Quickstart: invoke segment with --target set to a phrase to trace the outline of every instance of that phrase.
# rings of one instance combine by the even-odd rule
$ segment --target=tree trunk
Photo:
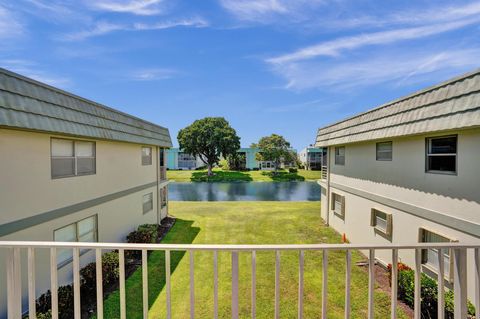
[[[207,166],[208,170],[208,176],[212,176],[213,175],[212,170],[212,165],[208,164]]]

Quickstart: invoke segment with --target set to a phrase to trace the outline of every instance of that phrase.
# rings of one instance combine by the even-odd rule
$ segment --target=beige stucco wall
[[[346,145],[345,166],[335,165],[333,147],[329,149],[330,171],[330,191],[345,196],[345,219],[340,219],[327,206],[326,182],[322,182],[322,217],[329,220],[329,225],[348,238],[353,243],[370,244],[383,244],[387,243],[408,244],[418,242],[419,228],[425,228],[461,242],[480,242],[479,238],[445,225],[441,225],[433,219],[429,220],[402,210],[394,205],[384,205],[364,194],[369,193],[378,195],[432,211],[440,215],[448,215],[480,225],[480,171],[478,167],[480,156],[480,130],[449,132],[436,135],[458,134],[458,175],[431,174],[425,172],[425,138],[434,135],[426,135],[393,139],[393,161],[376,161],[376,142],[351,144]],[[391,239],[380,235],[370,225],[370,216],[372,207],[393,214],[393,233]],[[414,253],[410,251],[399,251],[399,257],[401,262],[414,266]],[[391,251],[378,251],[376,257],[386,265],[391,262]],[[468,265],[469,282],[473,282],[473,253],[469,252],[467,261]],[[334,187],[335,184],[362,191],[362,196]],[[468,292],[471,299],[474,295],[474,287],[469,283]]]
[[[334,153],[330,151],[330,183],[338,183],[401,201],[480,224],[480,170],[478,166],[480,155],[480,129],[467,131],[447,132],[435,135],[458,134],[458,170],[457,175],[434,174],[425,172],[425,138],[435,134],[393,139],[393,161],[376,161],[376,142],[365,143],[346,144],[345,166],[334,165]]]
[[[156,181],[156,152],[153,152],[152,165],[146,166],[141,166],[141,145],[109,141],[96,141],[96,163],[97,167],[95,175],[81,176],[55,179],[51,179],[50,150],[50,140],[53,135],[4,129],[0,129],[0,181],[0,201],[1,205],[0,224],[31,216],[32,215],[84,201]]]
[[[54,136],[48,134],[0,129],[0,216],[0,225],[6,223],[111,194],[154,182],[157,178],[157,154],[153,145],[152,165],[141,166],[141,145],[127,143],[104,141],[96,141],[96,175],[51,179],[50,166],[50,138]],[[141,224],[158,222],[157,207],[159,194],[155,185],[56,219],[3,236],[0,240],[15,240],[52,241],[54,230],[93,215],[98,214],[98,241],[103,242],[124,242],[127,234]],[[50,261],[48,251],[39,249],[36,258],[36,284],[37,296],[50,288]],[[5,250],[0,249],[0,319],[6,316],[6,297]],[[72,281],[71,264],[59,269],[59,286]],[[153,209],[144,215],[142,211],[142,196],[153,192]],[[26,307],[27,293],[26,252],[23,252],[22,271],[24,304]],[[92,261],[93,254],[87,253],[81,257],[82,265]],[[166,216],[169,205],[160,211],[160,219]]]

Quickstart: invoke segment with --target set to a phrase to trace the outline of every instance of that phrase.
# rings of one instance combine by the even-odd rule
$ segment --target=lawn
[[[170,214],[177,218],[176,224],[164,239],[162,243],[231,244],[267,244],[336,243],[340,242],[340,235],[323,224],[319,216],[320,202],[170,202]],[[213,318],[213,269],[211,252],[196,252],[195,257],[195,313],[197,318]],[[274,253],[257,252],[257,318],[272,318],[274,311]],[[320,252],[305,252],[305,271],[304,318],[319,318],[321,311],[322,258]],[[179,252],[172,252],[172,304],[173,318],[185,318],[189,316],[189,256]],[[282,252],[281,257],[281,318],[296,318],[297,312],[298,270],[298,252]],[[328,318],[343,318],[345,265],[343,252],[331,252],[329,256],[328,282],[329,286],[328,303]],[[149,299],[150,307],[149,318],[165,318],[165,282],[164,253],[154,251],[149,257]],[[219,318],[230,318],[231,286],[231,258],[229,253],[219,253]],[[352,318],[363,318],[367,317],[367,274],[366,269],[352,266]],[[141,268],[126,281],[127,318],[142,318]],[[240,253],[240,310],[242,319],[250,316],[250,288],[251,278],[250,253]],[[375,297],[375,313],[377,318],[389,317],[389,297],[382,291],[376,288]],[[116,291],[105,300],[105,318],[119,318],[119,295]],[[353,253],[353,262],[364,260],[363,256],[358,253]],[[406,318],[403,313],[399,311],[399,318]]]
[[[168,179],[179,182],[187,182],[191,181],[198,182],[223,182],[246,181],[295,181],[316,180],[320,179],[321,171],[316,171],[298,170],[298,173],[291,173],[285,170],[281,170],[274,175],[271,171],[226,171],[219,169],[214,169],[215,176],[209,177],[208,178],[206,170],[194,170],[190,171],[184,170],[168,170],[167,175]]]

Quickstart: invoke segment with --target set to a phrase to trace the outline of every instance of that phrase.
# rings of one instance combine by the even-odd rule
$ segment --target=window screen
[[[422,263],[426,265],[431,269],[437,272],[439,265],[438,256],[439,250],[434,248],[430,248],[422,251]],[[452,240],[431,231],[424,229],[420,229],[420,241],[428,243],[429,242],[433,243],[444,242],[451,242]],[[445,277],[450,278],[450,272],[452,265],[450,258],[450,249],[443,249],[442,252],[443,256],[444,268]]]
[[[143,214],[145,214],[152,210],[153,210],[153,193],[150,193],[143,196]]]
[[[68,177],[73,176],[95,174],[96,170],[95,142],[72,140],[52,138],[51,141],[51,174],[52,178]]]
[[[391,161],[392,159],[392,142],[382,142],[376,144],[376,160],[379,161]]]
[[[392,215],[376,209],[372,208],[371,213],[371,221],[370,225],[374,227],[378,231],[388,236],[391,236],[393,231],[393,227],[392,220],[393,219]]]
[[[429,138],[427,139],[426,170],[429,172],[435,172],[456,173],[457,155],[457,136],[449,136],[445,137],[441,137]]]
[[[152,148],[150,147],[142,147],[142,165],[151,165],[152,163]]]
[[[98,234],[97,229],[97,216],[96,215],[89,217],[61,228],[54,231],[54,241],[65,242],[96,242]],[[58,249],[57,258],[57,265],[61,266],[69,262],[72,258],[72,249]],[[87,250],[83,250],[82,253],[86,251]]]
[[[335,164],[338,165],[345,165],[345,147],[335,147]]]

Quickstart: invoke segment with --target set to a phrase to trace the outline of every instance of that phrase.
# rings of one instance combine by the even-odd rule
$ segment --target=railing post
[[[9,248],[7,254],[7,286],[8,292],[7,294],[8,318],[16,319],[20,319],[22,314],[21,286],[20,259],[20,248]]]
[[[462,248],[453,248],[453,258],[454,263],[453,267],[454,273],[454,319],[463,319],[467,317],[467,280],[466,253],[466,249]]]
[[[58,319],[58,281],[57,258],[57,252],[56,247],[51,247],[50,250],[50,264],[51,270],[50,268],[51,273],[50,277],[51,287],[51,301],[52,319]]]
[[[480,319],[480,248],[475,248],[474,251],[474,260],[475,280],[475,303],[474,301],[476,312],[476,319]]]
[[[103,269],[102,254],[102,250],[98,248],[96,250],[96,286],[97,308],[97,318],[99,319],[103,319]]]
[[[28,292],[29,304],[29,319],[35,319],[36,317],[36,286],[35,271],[36,273],[35,266],[35,248],[29,246],[28,251],[28,286],[29,294]]]
[[[251,318],[254,319],[256,318],[256,251],[252,251],[251,262],[252,281],[251,294]]]
[[[280,317],[280,251],[276,249],[275,254],[275,319],[279,319]]]
[[[126,303],[125,282],[125,258],[124,249],[119,249],[119,281],[120,303],[120,318],[122,319],[126,319]]]
[[[213,253],[213,261],[214,285],[214,319],[218,319],[218,251],[215,250]]]
[[[392,261],[391,266],[392,264],[391,273],[391,319],[395,319],[397,318],[396,311],[397,313],[397,308],[398,286],[398,250],[396,249],[392,249]]]
[[[167,319],[171,319],[171,281],[170,283],[171,277],[171,265],[170,250],[165,250],[165,264],[166,290],[166,315]]]
[[[443,251],[442,249],[438,249],[438,272],[437,276],[438,290],[437,294],[438,296],[437,301],[438,299],[437,319],[443,319],[444,317],[444,310],[445,306],[444,295],[444,258]]]
[[[415,264],[414,285],[414,319],[421,319],[421,249],[416,249],[415,252]]]
[[[322,313],[322,319],[326,319],[327,317],[327,308],[328,286],[328,250],[323,249],[322,253],[323,257],[322,264]]]
[[[349,319],[350,317],[351,310],[350,299],[351,279],[351,250],[347,250],[346,253],[346,267],[345,288],[345,319]]]
[[[74,305],[74,315],[75,319],[81,319],[81,307],[80,284],[80,264],[79,248],[75,247],[74,249],[73,247],[73,275]]]
[[[238,319],[239,317],[239,299],[238,301],[239,293],[239,275],[238,270],[239,272],[239,267],[238,252],[236,251],[232,251],[231,259],[232,261],[232,303],[231,307],[232,315],[231,317],[234,319]]]
[[[369,319],[373,319],[374,317],[374,299],[375,277],[375,253],[374,249],[370,249],[369,252],[369,271],[368,292],[368,317]]]
[[[298,298],[298,319],[302,319],[303,317],[303,305],[304,285],[304,251],[300,249],[299,256],[299,277]]]
[[[193,250],[189,250],[190,270],[189,269],[190,275],[190,318],[193,319],[195,316],[195,294],[194,273],[194,252]]]
[[[148,257],[148,252],[145,248],[142,251],[142,290],[143,312],[143,317],[144,319],[148,319],[149,302],[148,299]]]

